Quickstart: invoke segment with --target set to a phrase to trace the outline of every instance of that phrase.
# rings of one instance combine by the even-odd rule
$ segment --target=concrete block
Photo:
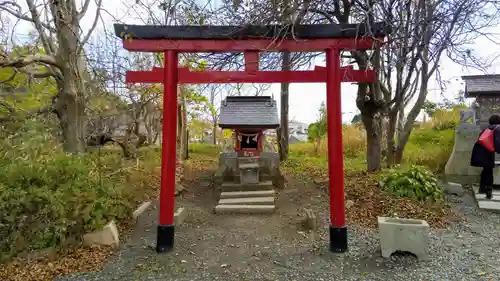
[[[428,244],[430,227],[425,220],[407,219],[383,217],[378,217],[378,224],[382,256],[386,258],[390,257],[395,251],[405,251],[414,254],[421,261],[428,260]]]
[[[275,205],[217,205],[215,208],[215,213],[220,214],[258,214],[273,213],[275,209]]]
[[[274,204],[276,198],[272,197],[251,197],[249,198],[232,198],[220,199],[219,202],[220,205],[267,205]]]
[[[275,191],[273,190],[263,190],[261,191],[242,191],[226,192],[222,192],[220,196],[220,199],[233,198],[241,198],[262,197],[274,197],[275,195]]]
[[[444,185],[444,191],[449,194],[452,194],[456,195],[461,196],[465,193],[464,189],[461,184],[452,182],[448,182],[448,183]]]
[[[119,247],[119,234],[115,222],[111,221],[100,230],[95,231],[84,235],[83,238],[83,244],[86,246],[103,245],[108,246]]]
[[[152,202],[150,201],[148,201],[143,203],[133,212],[132,216],[134,220],[138,220],[136,219],[145,212],[152,204]]]
[[[180,226],[184,221],[188,214],[187,210],[183,207],[179,207],[174,214],[174,222],[175,226]]]

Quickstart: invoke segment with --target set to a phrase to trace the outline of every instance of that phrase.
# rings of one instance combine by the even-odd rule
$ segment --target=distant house
[[[308,139],[308,124],[302,123],[294,120],[290,120],[292,121],[289,121],[289,143],[306,142]]]
[[[308,141],[308,124],[299,122],[292,119],[289,123],[289,144],[304,142]],[[276,137],[276,131],[274,130],[266,130],[265,135],[269,137],[274,138]]]

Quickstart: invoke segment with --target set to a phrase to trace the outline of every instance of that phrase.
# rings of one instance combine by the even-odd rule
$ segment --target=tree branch
[[[91,27],[87,33],[82,40],[80,46],[80,48],[84,48],[83,47],[87,42],[90,38],[91,35],[95,29],[100,16],[101,8],[102,4],[102,0],[98,0],[97,4],[97,8],[93,23]],[[91,0],[86,0],[86,4]]]
[[[87,11],[90,3],[90,0],[85,0],[84,5],[83,4],[82,8],[80,12],[79,11],[77,16],[79,21],[80,20],[83,18]]]
[[[18,19],[36,24],[35,19],[22,14],[21,11],[21,6],[15,2],[11,1],[2,1],[4,2],[0,2],[0,10],[2,10],[10,14]],[[42,23],[39,25],[42,27],[53,31],[53,29],[50,25]],[[6,6],[14,6],[17,11]],[[32,1],[28,1],[31,2],[32,4]]]
[[[6,122],[18,120],[22,118],[32,118],[32,117],[47,113],[56,113],[56,110],[53,104],[40,107],[39,109],[31,111],[24,110],[20,110],[26,115],[24,116],[20,116],[15,112],[19,111],[11,105],[4,101],[0,100],[0,105],[5,107],[12,114],[10,114],[6,116],[0,116],[0,122]]]
[[[19,68],[18,71],[24,73],[33,78],[39,78],[39,79],[52,77],[57,78],[58,78],[58,74],[54,72],[49,68],[47,70],[43,71],[34,71],[23,68]]]
[[[8,60],[7,58],[0,59],[0,67],[5,67],[22,68],[32,64],[35,64],[40,63],[59,68],[61,68],[54,57],[49,55],[28,55]]]

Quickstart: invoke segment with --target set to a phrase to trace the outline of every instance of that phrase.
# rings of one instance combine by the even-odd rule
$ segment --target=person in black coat
[[[490,199],[492,198],[493,182],[493,169],[495,166],[495,153],[500,153],[500,127],[494,131],[494,143],[495,151],[491,152],[486,149],[478,142],[476,142],[473,148],[471,158],[471,166],[477,167],[481,167],[482,171],[480,177],[480,184],[479,193],[486,194],[486,198]],[[488,129],[493,130],[500,125],[500,115],[493,115],[489,118],[489,122]],[[483,130],[480,135],[485,131]]]

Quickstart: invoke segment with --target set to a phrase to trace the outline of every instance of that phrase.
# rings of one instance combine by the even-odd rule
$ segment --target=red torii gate
[[[278,26],[149,26],[114,24],[115,34],[123,40],[123,46],[127,51],[144,52],[164,52],[164,68],[155,67],[150,71],[126,71],[126,83],[164,83],[161,179],[159,220],[156,252],[166,252],[174,247],[174,218],[176,151],[177,84],[234,83],[326,83],[326,90],[329,185],[330,209],[330,251],[335,252],[345,252],[347,248],[347,231],[345,223],[343,153],[342,138],[341,82],[373,82],[377,78],[374,70],[355,70],[351,67],[341,67],[341,50],[373,49],[379,47],[390,30],[383,22],[369,26],[351,24],[337,25],[295,25],[293,37],[290,28]],[[264,51],[287,52],[326,52],[326,67],[316,66],[314,70],[300,71],[259,71],[259,53]],[[178,56],[179,52],[244,52],[245,71],[192,71],[178,66]]]

